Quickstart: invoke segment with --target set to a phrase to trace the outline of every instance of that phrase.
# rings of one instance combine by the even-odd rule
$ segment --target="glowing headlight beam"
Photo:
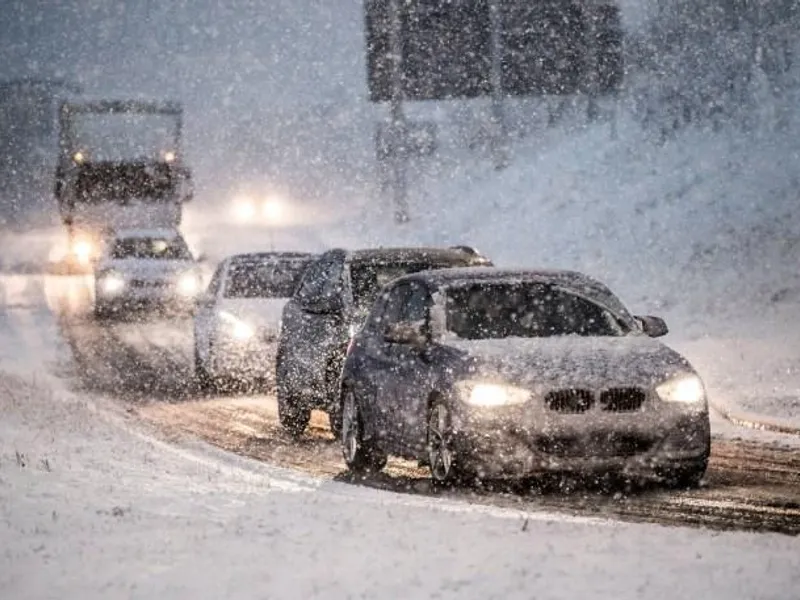
[[[72,253],[76,260],[81,264],[87,264],[90,262],[94,248],[93,244],[90,242],[85,240],[82,240],[75,242],[72,249]]]
[[[101,289],[104,294],[111,295],[116,294],[123,290],[125,286],[125,281],[121,276],[114,274],[108,274],[103,277],[101,281]]]
[[[252,198],[245,196],[235,199],[233,207],[233,214],[236,219],[242,222],[247,222],[253,220],[257,215],[257,207],[256,203]]]
[[[231,337],[239,341],[245,341],[253,337],[255,333],[255,329],[249,324],[232,314],[222,310],[219,314],[220,319],[226,326],[226,330]]]
[[[488,407],[492,407],[521,404],[527,401],[530,397],[530,392],[525,389],[507,385],[481,382],[463,382],[456,386],[463,401],[473,406]]]
[[[177,287],[177,292],[184,296],[194,296],[200,291],[200,282],[197,276],[190,273],[182,275],[178,280]]]
[[[86,159],[86,158],[85,154],[81,151],[77,151],[72,155],[73,161],[77,164],[82,164]]]
[[[704,401],[706,397],[705,389],[702,381],[697,375],[691,374],[684,374],[676,377],[667,381],[656,387],[656,393],[662,401],[668,402],[690,404],[699,403]]]

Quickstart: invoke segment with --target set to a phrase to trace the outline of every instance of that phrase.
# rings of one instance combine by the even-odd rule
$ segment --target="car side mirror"
[[[647,315],[645,316],[635,316],[645,334],[654,338],[666,335],[669,331],[667,324],[661,317]]]
[[[401,344],[405,344],[420,348],[425,347],[428,341],[428,337],[424,330],[424,323],[421,321],[415,322],[404,321],[393,323],[388,326],[384,334],[384,338],[387,342]]]

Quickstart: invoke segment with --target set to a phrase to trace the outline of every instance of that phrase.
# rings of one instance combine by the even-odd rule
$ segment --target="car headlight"
[[[498,406],[515,405],[524,403],[529,399],[531,395],[530,391],[526,389],[508,385],[482,382],[464,381],[456,384],[456,388],[462,400],[468,404],[474,406],[491,407]]]
[[[195,296],[200,290],[200,284],[199,277],[193,273],[185,273],[178,278],[177,285],[177,292],[183,296]]]
[[[114,273],[106,273],[100,277],[100,290],[107,295],[113,295],[118,293],[123,290],[126,284],[124,279],[121,275]]]
[[[693,404],[705,401],[706,396],[705,389],[702,381],[697,375],[691,374],[683,374],[670,379],[656,387],[656,393],[662,401],[687,404]]]
[[[221,311],[218,315],[221,323],[224,324],[224,329],[227,334],[234,339],[240,341],[245,341],[253,337],[255,333],[255,329],[249,324],[229,312]]]
[[[89,240],[79,240],[74,243],[72,251],[75,258],[80,264],[87,264],[90,262],[95,250],[94,246]]]
[[[232,209],[234,218],[241,223],[247,223],[253,220],[258,215],[258,207],[256,201],[252,198],[248,196],[240,196],[234,200]]]

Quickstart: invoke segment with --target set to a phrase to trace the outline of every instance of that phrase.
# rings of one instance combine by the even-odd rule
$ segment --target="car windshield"
[[[546,284],[525,282],[505,283],[480,283],[451,288],[446,291],[446,320],[447,330],[464,339],[489,339],[513,337],[544,337],[574,335],[587,336],[620,336],[629,333],[627,327],[607,309],[567,289]]]
[[[230,267],[224,298],[286,298],[291,297],[298,284],[309,261],[293,259],[294,260],[278,260],[243,262],[234,264]]]
[[[176,260],[191,260],[192,256],[184,240],[179,237],[168,238],[164,237],[133,237],[117,239],[114,243],[111,252],[111,259],[153,259]]]
[[[416,261],[418,262],[395,262],[391,263],[369,262],[352,264],[350,268],[351,272],[352,292],[357,309],[361,312],[368,310],[374,302],[381,288],[391,281],[401,276],[422,271],[452,267],[457,265],[449,264],[442,264]]]

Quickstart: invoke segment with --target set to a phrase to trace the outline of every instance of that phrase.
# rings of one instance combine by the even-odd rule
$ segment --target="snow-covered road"
[[[710,598],[794,598],[800,583],[800,544],[798,538],[771,534],[726,533],[636,524],[476,505],[459,499],[413,496],[326,481],[227,454],[198,443],[165,444],[154,437],[104,390],[88,390],[79,384],[69,345],[60,338],[56,314],[58,306],[81,306],[80,285],[67,279],[15,281],[15,296],[24,300],[6,304],[0,314],[0,522],[0,596],[7,598],[344,598],[348,597],[569,598],[579,597],[670,598],[692,594]]]

